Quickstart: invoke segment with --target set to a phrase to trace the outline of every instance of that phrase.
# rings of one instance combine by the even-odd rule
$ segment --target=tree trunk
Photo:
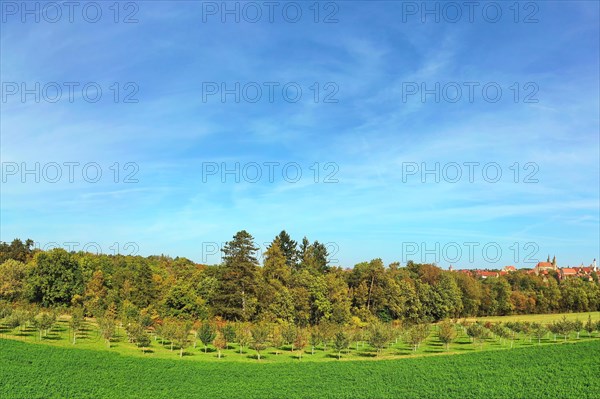
[[[341,356],[341,352],[338,352],[338,360],[340,360]]]
[[[371,281],[371,283],[369,289],[367,305],[367,310],[369,310],[370,309],[371,295],[374,282],[374,276],[373,274]]]
[[[184,357],[183,356],[183,353],[184,349],[182,346],[180,349],[180,358]]]

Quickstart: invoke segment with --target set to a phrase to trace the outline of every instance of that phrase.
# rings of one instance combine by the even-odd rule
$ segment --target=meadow
[[[101,337],[95,319],[86,319],[73,342],[73,333],[69,326],[69,316],[63,314],[45,335],[28,325],[13,329],[0,325],[0,399],[69,398],[290,398],[461,398],[600,398],[600,332],[572,332],[565,338],[548,332],[539,342],[531,334],[519,333],[508,339],[493,335],[474,341],[466,333],[467,328],[456,323],[457,337],[446,349],[439,337],[440,324],[432,326],[426,339],[414,351],[403,334],[391,342],[379,353],[366,342],[353,342],[340,355],[329,346],[318,345],[314,349],[309,345],[299,352],[286,344],[277,349],[268,346],[259,361],[253,350],[230,343],[219,358],[212,344],[205,348],[199,341],[186,348],[181,358],[176,346],[172,351],[170,343],[153,334],[149,347],[143,351],[128,340],[124,328],[118,328],[109,348]],[[482,322],[550,322],[562,319],[586,321],[589,315],[595,323],[600,317],[600,312],[561,315],[533,315],[477,319]]]
[[[458,333],[454,341],[446,348],[438,339],[438,325],[432,325],[429,335],[416,349],[407,342],[402,335],[393,340],[379,353],[365,341],[350,341],[348,348],[340,353],[342,358],[338,359],[339,353],[333,349],[331,343],[325,346],[321,343],[313,348],[310,343],[301,351],[293,350],[291,345],[283,345],[276,349],[271,346],[261,352],[261,363],[329,362],[375,360],[442,355],[461,354],[483,351],[507,350],[525,347],[554,345],[565,341],[563,336],[556,336],[549,332],[539,341],[530,334],[518,333],[511,339],[502,339],[492,334],[475,343],[467,334],[465,328],[460,328],[457,324]],[[219,358],[216,348],[210,343],[206,348],[198,338],[192,340],[196,343],[186,347],[181,358],[177,346],[172,347],[170,341],[161,339],[158,335],[152,335],[150,346],[143,350],[128,340],[124,327],[118,327],[108,347],[102,338],[97,324],[94,319],[87,318],[77,333],[76,344],[73,344],[73,334],[69,326],[69,316],[63,314],[49,332],[41,337],[37,330],[31,326],[21,328],[9,329],[0,322],[0,338],[15,340],[31,344],[65,348],[75,348],[106,352],[115,352],[122,355],[154,359],[168,359],[190,362],[222,362],[253,363],[258,362],[256,352],[247,346],[240,348],[238,343],[229,342]],[[483,323],[528,322],[548,323],[565,318],[572,321],[579,320],[585,323],[589,315],[595,323],[600,320],[600,312],[539,315],[522,315],[468,319],[468,322],[478,321]],[[590,335],[582,330],[579,335],[574,330],[568,335],[568,341],[583,341],[600,337],[600,332],[596,331]]]
[[[0,397],[14,399],[69,398],[113,398],[117,399],[138,398],[250,398],[370,398],[431,398],[462,399],[487,397],[492,398],[598,398],[600,393],[600,366],[598,359],[600,340],[525,347],[502,351],[479,351],[461,355],[437,356],[364,362],[350,361],[269,363],[193,362],[184,360],[143,358],[123,355],[114,352],[31,344],[0,338]]]
[[[511,322],[520,321],[529,322],[548,323],[565,317],[570,321],[580,320],[585,322],[590,314],[593,320],[600,320],[600,312],[590,312],[588,313],[572,313],[550,314],[536,314],[520,315],[498,316],[491,316],[475,318],[467,318],[467,320],[472,321],[480,320],[478,321],[503,322]]]

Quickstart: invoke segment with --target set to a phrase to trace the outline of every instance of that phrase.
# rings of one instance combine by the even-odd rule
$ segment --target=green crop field
[[[282,364],[257,363],[201,362],[133,357],[100,351],[29,344],[0,338],[0,397],[29,399],[44,398],[179,398],[370,398],[511,398],[598,398],[600,394],[600,364],[597,357],[600,352],[600,339],[575,343],[536,346],[500,351],[481,351],[469,354],[361,362],[297,362]]]

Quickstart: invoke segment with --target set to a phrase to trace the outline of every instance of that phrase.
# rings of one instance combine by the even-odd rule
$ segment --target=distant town
[[[513,265],[506,266],[501,269],[455,269],[451,264],[448,268],[449,271],[467,274],[484,279],[489,278],[494,278],[518,271],[526,272],[528,274],[534,274],[538,276],[542,276],[546,279],[551,276],[561,280],[569,278],[578,277],[593,281],[593,274],[598,274],[598,269],[596,259],[593,259],[592,263],[588,266],[581,265],[575,266],[559,267],[555,256],[551,261],[549,257],[546,262],[538,262],[534,268],[518,268]]]

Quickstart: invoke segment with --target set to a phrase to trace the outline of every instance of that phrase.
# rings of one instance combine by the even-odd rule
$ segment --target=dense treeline
[[[600,288],[596,274],[592,282],[577,278],[561,280],[552,274],[545,278],[519,271],[495,278],[481,279],[465,273],[444,271],[434,265],[409,262],[404,268],[395,262],[386,267],[380,259],[359,263],[350,270],[328,266],[326,247],[317,241],[310,243],[305,237],[299,245],[284,230],[275,238],[265,253],[263,264],[259,266],[253,237],[247,231],[240,231],[223,247],[223,263],[216,266],[199,265],[185,258],[127,256],[84,253],[70,253],[62,249],[46,251],[34,250],[32,240],[0,244],[0,300],[21,305],[35,304],[45,308],[67,307],[81,310],[84,316],[104,317],[107,312],[119,315],[129,312],[146,314],[153,319],[174,318],[193,321],[216,318],[234,321],[258,321],[288,323],[302,327],[328,322],[338,324],[400,320],[407,324],[416,324],[458,317],[600,310]]]

